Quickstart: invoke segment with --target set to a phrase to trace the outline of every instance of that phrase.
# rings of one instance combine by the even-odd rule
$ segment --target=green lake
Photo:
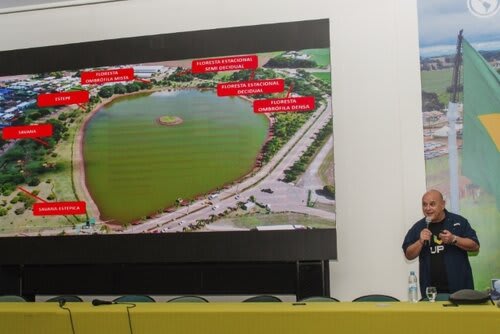
[[[269,124],[265,116],[253,113],[251,103],[240,98],[217,97],[213,91],[182,90],[120,97],[99,110],[88,123],[85,132],[83,148],[87,186],[100,211],[102,219],[128,223],[175,204],[176,198],[191,199],[198,195],[207,193],[234,181],[250,172],[266,138]],[[167,126],[158,124],[157,119],[162,116],[177,116],[183,120],[182,124]]]

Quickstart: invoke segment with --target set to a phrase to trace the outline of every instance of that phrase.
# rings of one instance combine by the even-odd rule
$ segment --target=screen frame
[[[261,262],[280,261],[287,262],[302,261],[331,260],[337,258],[336,229],[313,229],[309,230],[257,231],[181,233],[73,236],[16,237],[0,238],[0,265],[67,264],[144,263],[181,263],[232,262]]]
[[[336,229],[306,229],[285,231],[204,232],[198,233],[133,234],[38,237],[0,237],[0,265],[114,263],[177,263],[283,261],[331,260],[337,258]],[[217,29],[126,38],[4,51],[0,52],[0,76],[31,74],[59,70],[71,70],[89,67],[218,56],[263,52],[330,47],[329,19],[314,20]]]

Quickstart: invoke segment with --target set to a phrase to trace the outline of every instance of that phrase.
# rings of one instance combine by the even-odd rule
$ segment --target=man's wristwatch
[[[458,240],[458,238],[455,234],[453,237],[453,239],[451,243],[452,245],[456,245]]]

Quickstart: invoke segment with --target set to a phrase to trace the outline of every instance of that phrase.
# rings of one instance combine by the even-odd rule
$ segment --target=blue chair
[[[299,302],[339,302],[339,300],[335,298],[331,297],[319,296],[314,296],[305,298],[299,300]]]
[[[450,294],[448,293],[437,293],[435,300],[438,301],[449,301]],[[428,298],[426,297],[422,297],[420,301],[428,301]]]
[[[46,302],[61,302],[59,301],[68,302],[82,302],[83,300],[79,297],[75,295],[60,295],[62,296],[58,296],[47,299]]]
[[[2,295],[4,296],[0,296],[0,302],[26,302],[26,298],[25,300],[23,297],[15,295]]]
[[[245,302],[281,302],[283,301],[279,298],[271,295],[259,295],[257,296],[251,297],[244,300],[242,301]]]
[[[139,302],[155,302],[155,301],[152,297],[145,295],[125,295],[114,299],[113,302],[119,302],[117,303],[124,302],[132,302],[130,303]]]
[[[353,300],[353,302],[399,302],[399,299],[396,298],[391,296],[385,295],[375,294],[371,294],[373,295],[367,295],[359,297]]]
[[[166,302],[171,302],[178,303],[176,302],[183,303],[185,302],[190,303],[206,303],[210,302],[206,299],[202,297],[198,296],[178,296],[180,297],[176,297],[169,300]]]

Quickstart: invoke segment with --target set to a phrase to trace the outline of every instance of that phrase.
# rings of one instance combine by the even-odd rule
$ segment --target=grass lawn
[[[426,92],[435,93],[438,95],[440,101],[446,105],[448,104],[449,100],[449,93],[446,92],[447,87],[451,86],[452,74],[452,69],[451,68],[447,69],[431,71],[421,71],[422,90]]]
[[[162,122],[167,123],[175,121],[178,118],[174,116],[163,116],[158,119]]]
[[[52,179],[53,189],[57,201],[73,201],[77,200],[72,185],[72,170],[71,166],[72,162],[72,146],[76,132],[80,127],[84,116],[79,116],[69,127],[68,132],[70,137],[66,140],[61,140],[54,152],[58,154],[55,158],[51,158],[50,162],[54,162],[61,166],[61,169],[54,173],[45,174],[42,180],[44,181],[48,179]]]
[[[334,204],[328,204],[324,203],[316,202],[313,207],[317,209],[318,209],[329,212],[334,213],[336,212],[336,205]]]
[[[333,148],[332,146],[328,155],[327,155],[321,164],[318,171],[318,174],[323,183],[323,184],[327,185],[330,184],[334,184],[334,155]]]
[[[312,72],[311,74],[320,79],[324,81],[324,82],[331,83],[331,73],[329,72]]]
[[[249,214],[242,216],[232,217],[228,217],[220,221],[222,222],[231,223],[238,227],[251,229],[258,226],[281,225],[302,225],[307,227],[322,228],[335,228],[336,225],[334,220],[329,220],[304,214],[294,213],[273,213],[269,214],[261,213],[257,213],[253,214]]]
[[[441,183],[445,182],[449,182],[449,164],[448,155],[444,155],[439,157],[433,158],[425,161],[427,187],[431,188]],[[461,152],[460,150],[458,159],[459,161],[459,165],[461,165]]]

